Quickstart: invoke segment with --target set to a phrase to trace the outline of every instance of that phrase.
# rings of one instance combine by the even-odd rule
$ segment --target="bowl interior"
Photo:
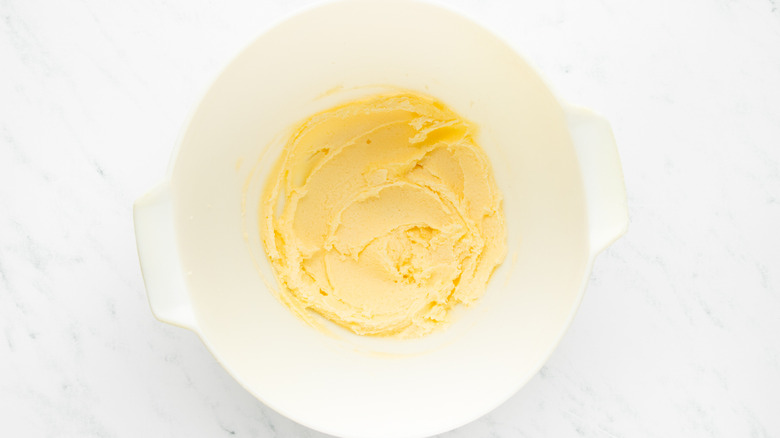
[[[579,302],[589,264],[584,197],[577,162],[560,105],[534,71],[507,45],[477,24],[453,12],[424,3],[342,1],[313,8],[288,19],[258,38],[225,69],[204,97],[185,130],[171,172],[175,217],[182,263],[202,339],[225,368],[253,394],[280,413],[312,428],[343,436],[425,436],[457,427],[493,409],[521,387],[540,367],[559,340]],[[328,335],[305,324],[280,303],[269,289],[277,287],[260,245],[256,224],[259,193],[269,168],[280,152],[280,139],[292,125],[315,112],[385,86],[407,88],[435,96],[480,127],[478,140],[490,157],[498,185],[502,189],[510,243],[506,260],[494,274],[486,294],[475,306],[459,310],[451,327],[419,340],[361,338],[333,328]]]

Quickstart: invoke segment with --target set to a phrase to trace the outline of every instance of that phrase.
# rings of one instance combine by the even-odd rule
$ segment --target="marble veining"
[[[488,437],[669,437],[780,437],[780,79],[780,11],[775,0],[599,1],[502,2],[495,0],[458,0],[446,2],[494,30],[535,65],[562,100],[591,107],[612,121],[624,168],[631,218],[629,233],[598,257],[584,301],[569,332],[546,365],[520,392],[485,417],[441,436],[445,438]],[[248,394],[220,367],[193,333],[157,322],[149,312],[135,252],[131,202],[163,178],[172,147],[188,111],[224,63],[264,27],[310,1],[101,2],[94,0],[55,2],[0,0],[0,413],[0,436],[92,436],[325,437],[277,414]]]

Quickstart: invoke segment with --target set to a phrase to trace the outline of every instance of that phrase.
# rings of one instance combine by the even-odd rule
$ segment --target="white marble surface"
[[[572,327],[546,366],[525,388],[492,413],[442,437],[669,437],[780,437],[780,0],[600,1],[501,2],[494,0],[459,0],[452,4],[495,30],[528,57],[563,99],[594,108],[612,121],[623,161],[631,213],[630,232],[597,260],[590,287]],[[4,0],[0,2],[0,436],[323,437],[265,408],[227,375],[192,333],[156,322],[149,311],[137,262],[131,218],[131,202],[163,177],[172,146],[188,111],[220,67],[265,26],[306,2],[142,0],[133,2]]]

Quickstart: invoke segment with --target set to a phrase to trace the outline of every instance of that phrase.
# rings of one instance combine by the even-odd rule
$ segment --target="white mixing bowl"
[[[195,331],[226,370],[257,398],[285,416],[317,430],[345,437],[420,437],[446,431],[478,418],[506,400],[537,372],[561,338],[581,300],[594,256],[625,232],[628,220],[624,185],[617,150],[607,121],[587,111],[562,105],[521,57],[493,34],[459,14],[426,3],[341,1],[308,9],[266,31],[228,65],[197,106],[183,132],[165,182],[135,203],[134,213],[139,256],[152,310],[159,320]],[[280,303],[268,287],[277,287],[258,240],[256,222],[259,191],[270,166],[281,150],[277,141],[287,128],[311,114],[369,91],[379,84],[402,87],[433,95],[479,126],[479,142],[491,158],[497,183],[504,195],[509,251],[504,264],[495,272],[485,296],[470,308],[457,310],[452,326],[416,341],[359,337],[334,328],[328,335],[305,324]]]

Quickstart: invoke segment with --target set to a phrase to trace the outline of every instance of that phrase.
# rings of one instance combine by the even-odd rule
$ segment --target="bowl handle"
[[[195,331],[196,323],[180,261],[174,223],[170,184],[164,182],[134,202],[134,223],[139,260],[150,306],[155,317],[160,321]]]
[[[609,122],[599,115],[587,109],[567,105],[565,109],[567,122],[579,162],[582,176],[588,215],[590,248],[594,255],[599,253],[625,233],[629,223],[626,191],[617,146]]]

